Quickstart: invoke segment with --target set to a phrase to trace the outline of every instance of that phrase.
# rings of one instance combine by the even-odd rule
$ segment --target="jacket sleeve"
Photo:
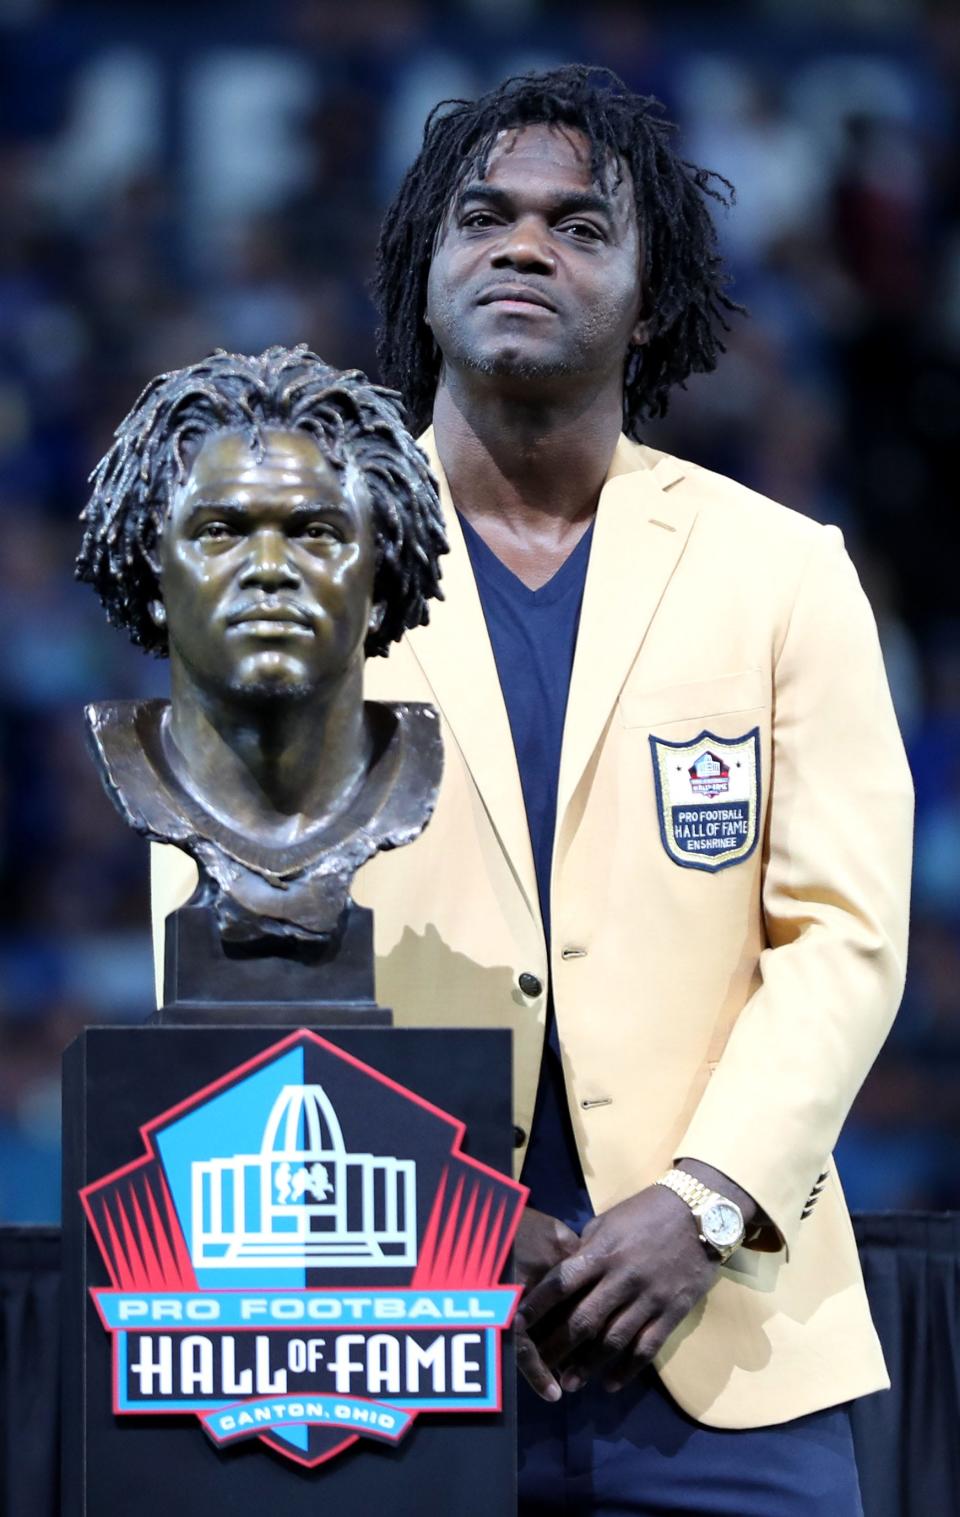
[[[886,1035],[902,995],[906,959],[912,822],[912,784],[887,685],[874,619],[837,529],[825,528],[806,565],[775,666],[770,787],[761,897],[768,945],[760,958],[761,984],[741,1011],[711,1080],[675,1153],[714,1165],[753,1196],[780,1235],[758,1239],[759,1248],[794,1242],[807,1201],[823,1178],[828,1157],[855,1096]]]

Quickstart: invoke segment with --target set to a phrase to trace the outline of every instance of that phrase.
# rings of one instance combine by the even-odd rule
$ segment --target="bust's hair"
[[[447,550],[437,490],[426,459],[405,426],[398,394],[368,381],[359,370],[337,371],[303,345],[290,349],[274,346],[257,357],[217,351],[197,364],[153,378],[115,432],[113,444],[91,474],[92,493],[81,515],[84,531],[75,574],[94,587],[111,623],[126,629],[134,643],[162,657],[168,653],[166,629],[156,625],[147,608],[159,595],[159,545],[175,492],[185,479],[198,449],[208,437],[221,432],[240,432],[260,454],[265,429],[304,431],[313,437],[328,462],[340,476],[354,467],[362,477],[370,496],[376,561],[372,599],[384,609],[380,625],[366,636],[365,655],[385,655],[404,630],[427,622],[429,598],[441,598],[439,556]]]

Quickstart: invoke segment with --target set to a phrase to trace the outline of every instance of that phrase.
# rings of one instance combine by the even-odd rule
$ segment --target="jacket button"
[[[523,1147],[527,1139],[527,1135],[524,1129],[518,1125],[513,1126],[513,1141],[515,1150]]]
[[[543,987],[539,978],[533,974],[528,972],[524,972],[519,975],[519,987],[524,994],[529,997],[538,997],[542,992]]]

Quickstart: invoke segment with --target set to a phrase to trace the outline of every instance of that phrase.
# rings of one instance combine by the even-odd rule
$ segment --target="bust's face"
[[[308,433],[277,429],[265,431],[263,457],[253,455],[243,435],[218,433],[205,440],[172,504],[160,547],[161,588],[172,662],[208,693],[258,699],[303,699],[335,684],[353,664],[361,665],[371,611],[375,559],[369,507],[362,484],[349,491]]]

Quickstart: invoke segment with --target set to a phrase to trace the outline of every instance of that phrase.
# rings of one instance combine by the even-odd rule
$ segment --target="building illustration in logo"
[[[691,790],[696,795],[701,795],[711,799],[728,791],[729,787],[729,768],[717,754],[708,750],[700,755],[689,768]]]
[[[500,1283],[527,1193],[521,1185],[461,1152],[464,1124],[312,1031],[293,1032],[142,1126],[143,1156],[82,1189],[81,1200],[109,1283],[90,1292],[112,1344],[113,1411],[117,1417],[195,1414],[217,1447],[255,1438],[302,1466],[319,1467],[362,1438],[397,1444],[424,1412],[495,1412],[502,1406],[501,1337],[513,1318],[520,1287]]]
[[[269,1113],[259,1153],[194,1161],[192,1168],[192,1258],[194,1265],[236,1269],[408,1265],[416,1264],[416,1167],[414,1161],[347,1152],[337,1114],[321,1085],[285,1085]]]

